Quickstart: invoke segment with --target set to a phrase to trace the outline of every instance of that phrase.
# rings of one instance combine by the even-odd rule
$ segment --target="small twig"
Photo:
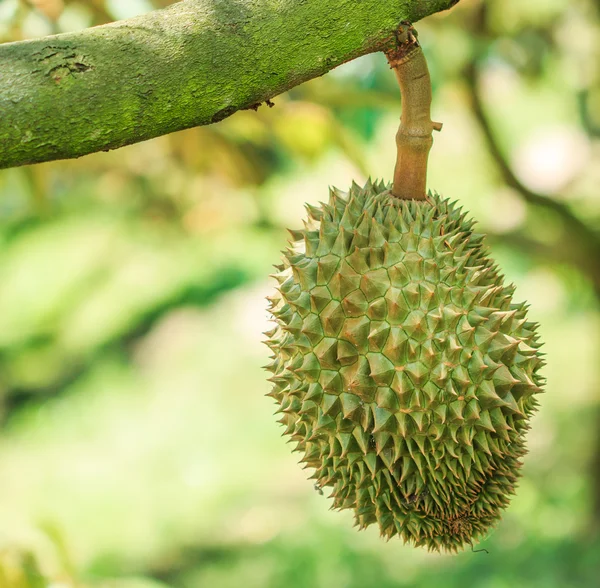
[[[393,196],[403,199],[426,199],[426,190],[427,160],[433,142],[432,131],[441,129],[442,125],[431,121],[430,114],[432,94],[430,77],[425,58],[417,39],[417,33],[410,23],[404,22],[396,32],[396,45],[386,51],[386,57],[397,78],[402,98],[402,106],[401,123],[396,136],[397,156],[392,191]]]

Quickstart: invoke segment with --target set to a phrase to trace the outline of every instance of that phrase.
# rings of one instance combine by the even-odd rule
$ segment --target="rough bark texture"
[[[251,107],[311,78],[317,77],[346,61],[388,46],[401,20],[415,21],[454,5],[458,0],[184,0],[167,9],[131,19],[75,32],[33,40],[0,45],[0,168],[73,157],[103,150],[109,150],[182,129],[219,121],[240,109]]]

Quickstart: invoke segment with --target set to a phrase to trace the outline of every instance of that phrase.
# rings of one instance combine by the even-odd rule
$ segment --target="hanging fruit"
[[[275,328],[266,335],[273,354],[271,395],[278,403],[282,421],[320,489],[330,488],[334,509],[352,509],[360,529],[377,522],[383,537],[401,536],[405,541],[434,550],[458,551],[484,535],[499,519],[515,489],[525,451],[525,436],[542,384],[537,324],[527,321],[525,304],[513,302],[514,287],[507,284],[484,244],[484,236],[473,231],[474,222],[453,203],[425,189],[428,154],[432,144],[432,131],[442,127],[430,119],[431,85],[426,62],[412,25],[405,23],[398,32],[397,41],[386,56],[399,81],[402,98],[402,116],[397,138],[397,160],[393,184],[369,181],[363,188],[353,184],[347,193],[332,189],[328,203],[318,207],[307,205],[309,217],[304,230],[291,231],[292,241],[277,272],[278,293],[270,299]]]

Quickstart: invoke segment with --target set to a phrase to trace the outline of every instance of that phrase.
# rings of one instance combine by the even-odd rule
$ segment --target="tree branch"
[[[560,220],[565,230],[563,247],[565,251],[571,252],[571,258],[576,266],[583,270],[590,278],[597,296],[600,301],[600,234],[572,212],[570,208],[561,202],[533,191],[526,187],[516,176],[509,165],[498,142],[486,113],[483,100],[480,93],[477,66],[473,60],[465,69],[465,79],[467,83],[472,110],[482,132],[488,149],[506,184],[513,189],[528,203],[552,211]],[[578,245],[574,251],[572,245]]]
[[[182,129],[217,122],[241,109],[251,108],[307,80],[323,74],[346,61],[388,47],[397,26],[404,20],[415,21],[453,6],[458,0],[225,0],[186,0],[143,16],[77,32],[0,45],[0,168],[79,156],[102,150],[109,150]]]

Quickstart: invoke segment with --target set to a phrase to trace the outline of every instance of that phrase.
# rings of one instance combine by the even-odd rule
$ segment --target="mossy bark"
[[[0,45],[0,168],[80,156],[98,151],[112,149],[190,127],[216,122],[241,109],[249,108],[356,57],[386,48],[401,21],[415,21],[456,4],[456,0],[186,0],[143,16],[77,32]]]

